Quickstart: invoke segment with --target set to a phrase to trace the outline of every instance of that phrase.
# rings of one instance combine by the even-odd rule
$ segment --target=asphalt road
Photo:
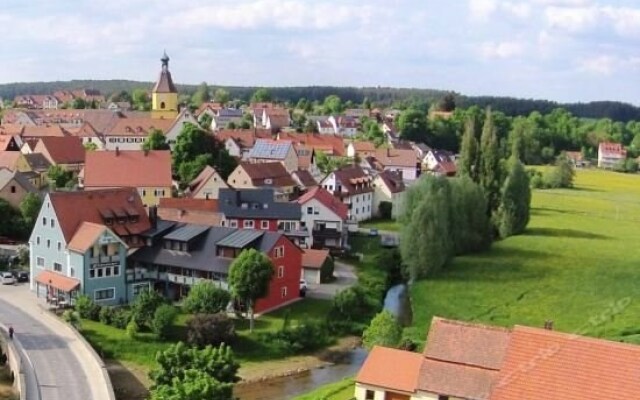
[[[0,321],[7,326],[13,326],[15,331],[14,338],[27,355],[35,369],[42,400],[88,400],[92,398],[92,393],[89,381],[83,370],[82,366],[69,345],[69,338],[61,333],[56,333],[49,325],[47,316],[37,314],[38,310],[33,297],[29,296],[27,285],[1,285],[0,290]],[[24,309],[15,306],[24,300]],[[12,300],[6,299],[8,295]]]

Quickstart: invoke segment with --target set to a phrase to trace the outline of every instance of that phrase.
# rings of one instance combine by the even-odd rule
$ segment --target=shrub
[[[74,328],[79,329],[81,320],[78,312],[77,312],[73,310],[67,310],[63,313],[62,318],[63,320],[73,326]]]
[[[337,294],[333,301],[333,304],[328,316],[328,323],[329,327],[333,332],[342,333],[361,334],[363,329],[365,328],[372,317],[380,310],[385,289],[385,282],[380,279],[369,279],[366,286],[362,283],[344,290]]]
[[[327,283],[331,282],[335,279],[334,274],[335,265],[334,262],[333,258],[329,257],[326,261],[321,267],[320,272],[320,282],[323,283]]]
[[[114,309],[114,313],[112,317],[112,325],[119,329],[126,329],[128,325],[132,318],[131,311],[123,308]]]
[[[99,321],[104,324],[107,325],[111,325],[115,314],[115,310],[114,307],[110,307],[106,306],[101,308],[99,315]]]
[[[259,336],[259,340],[266,346],[279,353],[292,354],[303,351],[312,351],[323,347],[330,343],[331,337],[326,326],[316,321],[312,321],[307,323],[290,328],[284,329],[274,332],[263,333]]]
[[[369,326],[363,333],[363,343],[364,347],[370,350],[375,346],[396,347],[400,341],[402,334],[402,328],[396,319],[396,317],[388,311],[384,310],[376,315],[372,320]]]
[[[387,201],[381,201],[379,205],[379,212],[380,218],[385,219],[391,219],[392,215],[392,203]]]
[[[149,289],[139,293],[131,307],[132,317],[135,320],[138,327],[147,326],[151,327],[152,322],[157,308],[166,303],[164,297],[154,290]]]
[[[217,346],[222,343],[230,344],[234,341],[236,336],[234,323],[226,314],[222,313],[216,314],[196,314],[187,321],[187,332],[188,342],[193,345],[201,347],[208,345],[212,345]]]
[[[137,335],[139,331],[139,328],[135,320],[132,319],[126,326],[126,332],[127,336],[131,339],[136,339]]]
[[[93,308],[95,304],[91,298],[87,295],[82,294],[78,296],[75,301],[75,311],[77,311],[80,317],[86,319],[90,319],[89,317]]]
[[[152,330],[158,337],[163,339],[166,338],[177,316],[177,312],[176,308],[170,305],[164,304],[156,309],[151,325]]]
[[[183,307],[187,312],[195,314],[214,314],[225,310],[230,301],[230,296],[229,292],[219,287],[212,281],[202,281],[193,286],[190,290],[188,295],[183,303]]]

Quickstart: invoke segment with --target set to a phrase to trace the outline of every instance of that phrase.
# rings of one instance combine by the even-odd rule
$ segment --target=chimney
[[[157,226],[157,222],[158,218],[157,213],[157,206],[153,205],[155,206],[150,206],[148,210],[150,223],[152,228],[156,228]]]
[[[116,146],[115,151],[115,155],[118,156],[119,156],[120,152],[119,148],[120,147]]]
[[[205,200],[209,200],[209,193],[205,193]]]
[[[146,148],[143,150],[144,152],[145,157],[148,156],[149,152],[149,150],[150,149]]]
[[[553,329],[554,324],[553,320],[546,320],[544,324],[544,329],[552,331]]]

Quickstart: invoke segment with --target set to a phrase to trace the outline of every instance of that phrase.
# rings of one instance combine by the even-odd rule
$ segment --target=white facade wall
[[[243,156],[242,151],[241,149],[233,139],[229,138],[225,141],[225,147],[230,155],[234,157],[239,157]]]
[[[393,166],[391,164],[390,166],[386,166],[385,165],[384,170],[393,171],[399,171],[402,173],[402,177],[403,181],[413,181],[417,179],[417,168],[415,167]]]
[[[373,199],[373,193],[364,193],[351,196],[343,198],[343,203],[347,204],[350,208],[348,214],[349,219],[355,221],[359,222],[371,219],[373,210],[372,211]]]
[[[301,220],[311,233],[317,221],[327,222],[327,228],[332,228],[331,223],[335,223],[335,228],[340,232],[343,228],[343,220],[323,204],[316,199],[312,199],[301,205],[302,216]],[[313,238],[311,234],[306,240],[306,242],[309,248],[313,245]],[[312,211],[311,215],[308,211]]]
[[[144,142],[145,138],[138,135],[139,136],[109,136],[105,137],[105,142],[104,149],[106,150],[115,151],[117,146],[120,150],[141,150],[141,147]]]

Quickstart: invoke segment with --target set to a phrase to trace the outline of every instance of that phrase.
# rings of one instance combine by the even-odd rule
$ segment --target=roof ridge
[[[502,369],[500,368],[492,368],[488,367],[480,366],[476,364],[472,364],[447,360],[429,356],[424,356],[424,359],[448,364],[461,366],[473,368],[481,370],[492,371],[499,371]]]

